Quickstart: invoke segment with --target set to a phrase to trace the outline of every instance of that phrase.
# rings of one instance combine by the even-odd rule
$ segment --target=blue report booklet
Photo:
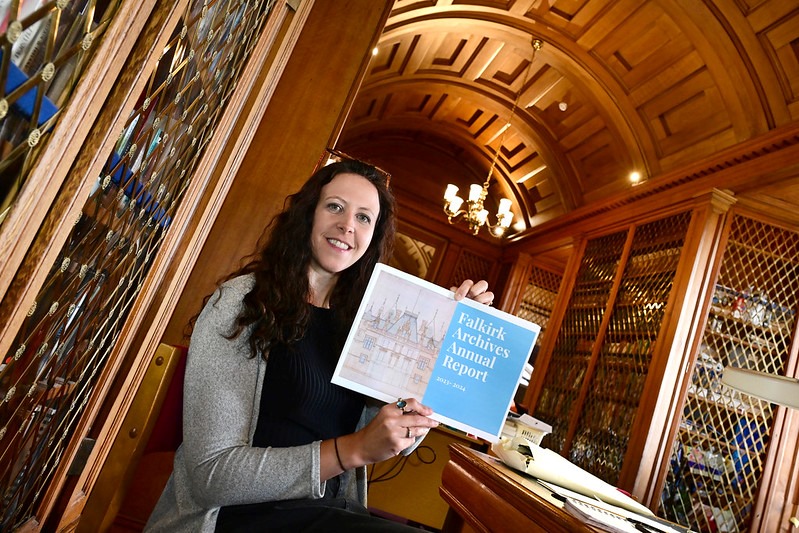
[[[331,382],[386,402],[395,402],[400,398],[415,397],[435,411],[433,418],[443,423],[492,442],[498,441],[525,364],[528,360],[540,331],[538,325],[469,299],[455,301],[453,292],[384,264],[378,264],[371,278]]]

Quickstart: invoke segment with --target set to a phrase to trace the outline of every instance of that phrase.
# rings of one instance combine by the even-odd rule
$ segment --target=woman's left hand
[[[463,297],[474,299],[476,302],[488,305],[492,305],[494,297],[494,293],[488,290],[488,284],[485,280],[481,280],[475,283],[471,280],[466,280],[461,283],[460,287],[451,287],[451,289],[455,294],[455,301],[465,298]]]

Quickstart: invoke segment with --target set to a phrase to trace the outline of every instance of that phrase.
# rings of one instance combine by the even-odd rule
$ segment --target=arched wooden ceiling
[[[337,146],[356,155],[365,155],[395,173],[394,187],[416,196],[419,204],[440,208],[440,199],[447,181],[454,181],[464,189],[472,182],[484,180],[497,149],[499,154],[491,190],[493,206],[500,195],[513,198],[518,232],[630,188],[630,171],[652,178],[799,119],[799,0],[397,0],[388,20]],[[533,39],[540,39],[545,43],[530,65]],[[518,98],[519,104],[507,133],[500,134]]]

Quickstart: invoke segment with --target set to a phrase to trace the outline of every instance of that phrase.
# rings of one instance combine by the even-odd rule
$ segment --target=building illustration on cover
[[[383,283],[372,292],[346,357],[341,373],[342,377],[363,383],[392,397],[401,397],[410,394],[420,399],[426,390],[455,308],[455,302],[449,298],[424,292],[417,285],[399,278],[388,277],[388,283]]]

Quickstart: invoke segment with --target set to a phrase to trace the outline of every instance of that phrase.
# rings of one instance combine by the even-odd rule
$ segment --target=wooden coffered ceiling
[[[799,0],[396,0],[341,135],[338,147],[371,160],[392,171],[395,191],[421,212],[441,212],[440,198],[448,181],[467,189],[469,183],[484,181],[496,150],[499,154],[488,203],[493,206],[501,195],[513,198],[518,233],[631,188],[629,173],[638,170],[649,181],[731,147],[796,122],[799,118]],[[518,97],[519,106],[506,134],[500,134]],[[533,38],[545,43],[530,65]]]

